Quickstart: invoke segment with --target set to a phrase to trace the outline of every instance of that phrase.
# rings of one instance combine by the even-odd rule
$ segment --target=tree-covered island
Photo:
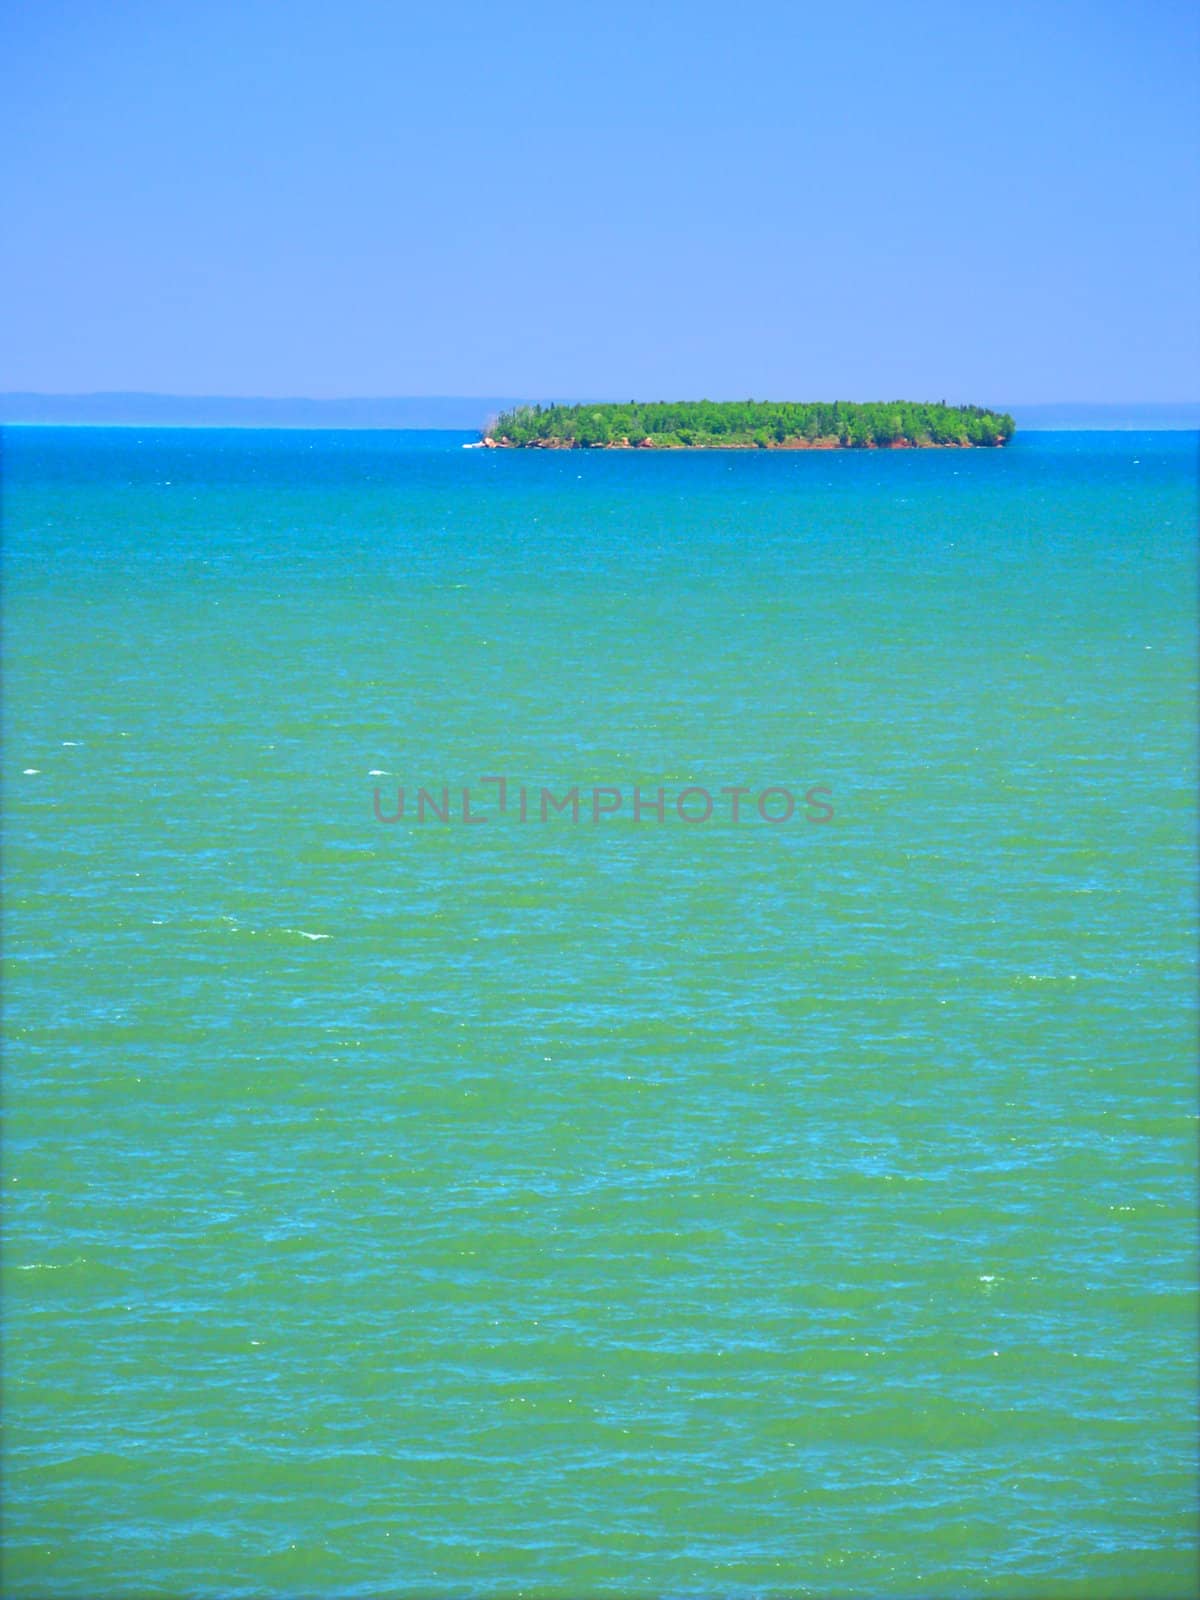
[[[1012,416],[977,407],[906,402],[854,403],[701,402],[519,406],[501,414],[488,428],[481,443],[489,447],[526,448],[760,449],[919,448],[991,446],[1005,445],[1016,429]]]

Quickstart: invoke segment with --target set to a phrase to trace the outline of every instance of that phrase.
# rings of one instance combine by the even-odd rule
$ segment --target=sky
[[[0,185],[8,227],[0,259],[0,389],[68,393],[114,390],[246,396],[521,395],[531,398],[937,398],[978,403],[1189,400],[1200,392],[1200,8],[1174,0],[802,4],[795,0],[587,5],[531,0],[411,6],[404,0],[0,0]]]

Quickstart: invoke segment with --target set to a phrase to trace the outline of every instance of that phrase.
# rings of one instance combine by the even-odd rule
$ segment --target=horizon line
[[[520,397],[482,393],[429,393],[349,394],[326,396],[306,394],[245,394],[138,389],[47,390],[15,389],[0,391],[0,401],[25,400],[56,400],[141,399],[181,401],[319,405],[485,401],[505,400],[510,403],[577,404],[644,404],[648,401],[615,400],[594,395],[568,400],[547,400],[539,396]],[[1200,406],[1200,395],[1186,398],[1144,400],[1125,398],[1101,400],[1065,399],[1006,401],[1004,404],[1028,407],[1071,406],[1080,409],[1097,409],[1117,407],[1156,408]],[[795,403],[764,396],[759,403]],[[697,398],[714,404],[729,403],[706,395]],[[734,403],[746,403],[754,397],[738,395]],[[681,403],[685,397],[677,396],[665,403]]]

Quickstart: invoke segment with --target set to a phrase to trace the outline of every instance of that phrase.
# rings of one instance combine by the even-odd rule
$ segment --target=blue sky
[[[0,389],[250,395],[524,394],[534,396],[943,398],[987,402],[1184,400],[1200,389],[1200,107],[1200,15],[1192,4],[942,3],[619,4],[461,3],[446,9],[397,2],[0,0],[0,173],[10,230],[0,261]]]

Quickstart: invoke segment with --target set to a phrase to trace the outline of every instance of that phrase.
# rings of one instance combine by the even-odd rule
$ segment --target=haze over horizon
[[[199,396],[102,392],[88,395],[0,394],[0,425],[183,427],[329,429],[478,430],[512,405],[554,400],[559,403],[603,403],[605,396],[362,396],[315,399],[311,397]],[[1061,402],[1028,405],[1017,402],[997,402],[992,409],[1013,414],[1019,430],[1092,429],[1200,430],[1200,401],[1150,404]],[[810,399],[882,397],[805,396]],[[697,397],[669,396],[676,400]]]
[[[176,10],[133,0],[110,7],[60,0],[8,16],[0,82],[10,132],[0,157],[9,208],[23,226],[0,265],[0,292],[12,310],[0,365],[0,390],[66,394],[135,391],[251,398],[505,395],[940,396],[977,400],[1168,402],[1193,389],[1200,353],[1194,284],[1200,274],[1200,138],[1194,113],[1198,23],[1192,8],[1164,0],[1136,12],[1111,3],[967,9],[938,0],[914,18],[879,4],[819,17],[767,0],[752,27],[710,0],[665,4],[622,21],[533,1],[503,18],[474,0],[447,14],[352,0],[335,11],[301,0],[283,16],[261,0]]]

